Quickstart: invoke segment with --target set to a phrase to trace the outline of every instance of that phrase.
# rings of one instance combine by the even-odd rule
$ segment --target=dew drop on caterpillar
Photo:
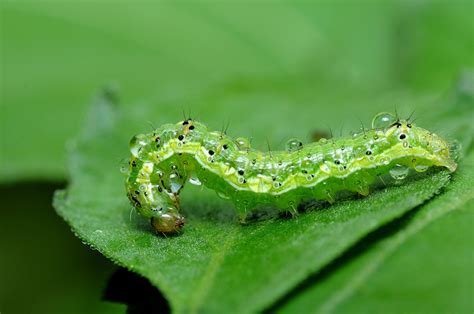
[[[127,195],[131,203],[144,217],[149,218],[154,229],[163,234],[178,232],[184,226],[184,218],[180,212],[179,194],[187,182],[198,185],[204,185],[216,191],[219,196],[232,201],[242,221],[254,208],[273,206],[284,212],[296,213],[299,203],[315,200],[334,202],[336,194],[341,191],[348,191],[367,196],[370,187],[380,174],[389,174],[396,180],[403,180],[411,169],[422,172],[433,166],[444,167],[453,173],[457,166],[450,152],[450,145],[441,137],[406,120],[399,119],[388,113],[382,113],[373,118],[371,129],[340,138],[324,139],[306,145],[294,138],[287,142],[285,151],[262,152],[251,148],[250,142],[244,138],[232,138],[221,132],[209,131],[205,125],[190,119],[174,124],[165,124],[151,133],[136,135],[130,142],[131,158],[125,170]]]

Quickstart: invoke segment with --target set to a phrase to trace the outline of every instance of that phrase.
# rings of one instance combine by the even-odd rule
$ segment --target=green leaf
[[[237,312],[259,311],[269,306],[291,290],[310,275],[320,270],[369,233],[422,204],[438,193],[450,180],[445,170],[415,178],[400,186],[392,186],[376,191],[366,198],[346,200],[330,207],[307,211],[295,219],[273,218],[243,226],[238,224],[230,203],[220,200],[212,192],[186,188],[183,203],[188,219],[188,226],[182,236],[165,238],[154,235],[147,221],[131,212],[124,190],[124,179],[119,172],[118,158],[128,154],[126,145],[135,128],[149,117],[161,114],[163,121],[171,114],[152,106],[136,106],[132,110],[115,108],[106,100],[97,102],[83,131],[70,155],[71,183],[67,190],[56,194],[55,205],[58,212],[72,227],[79,237],[119,264],[146,277],[163,292],[176,312],[222,312],[231,309]],[[239,109],[226,107],[227,112],[257,112],[246,121],[240,121],[240,127],[254,125],[259,127],[255,133],[264,135],[274,125],[287,125],[294,122],[284,115],[287,95],[298,95],[311,120],[318,115],[316,110],[304,106],[310,94],[306,86],[298,83],[279,85],[277,80],[266,82],[277,96],[273,98],[261,97],[261,87],[250,90],[228,90],[219,100],[224,105],[231,102]],[[274,112],[266,114],[267,120],[255,123],[260,115],[259,108],[245,108],[245,104],[258,102],[274,104]],[[369,108],[377,101],[359,96],[351,98],[360,108]],[[442,105],[447,110],[455,110],[458,102]],[[280,132],[291,135],[292,129],[280,128]],[[103,121],[108,121],[105,128]]]
[[[474,292],[473,281],[473,272],[474,258],[472,251],[474,240],[473,232],[474,218],[474,153],[471,149],[469,156],[461,163],[458,171],[454,176],[451,184],[447,186],[443,194],[417,209],[394,228],[401,229],[391,236],[384,238],[372,245],[361,243],[351,256],[345,256],[345,262],[334,263],[328,270],[326,275],[317,276],[279,306],[279,312],[290,313],[307,312],[308,308],[315,313],[348,313],[371,312],[397,313],[408,310],[415,313],[451,312],[458,313],[473,312],[474,306],[472,296]]]

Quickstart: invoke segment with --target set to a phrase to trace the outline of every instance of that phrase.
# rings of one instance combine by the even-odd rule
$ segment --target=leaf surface
[[[83,131],[70,155],[71,184],[67,191],[57,193],[55,203],[58,213],[68,221],[79,237],[116,262],[146,277],[163,292],[176,312],[221,312],[231,308],[237,312],[245,312],[262,310],[276,301],[309,276],[321,269],[369,233],[427,201],[449,183],[449,175],[445,170],[423,175],[412,179],[400,186],[391,186],[375,191],[366,198],[344,200],[332,206],[310,210],[293,219],[273,218],[243,226],[238,224],[231,204],[220,200],[209,191],[196,189],[185,190],[184,208],[188,217],[188,226],[181,236],[164,238],[154,235],[147,221],[132,213],[124,192],[124,179],[118,171],[117,156],[128,154],[125,145],[129,129],[133,127],[133,115],[112,106],[109,101],[102,99],[97,102]],[[251,99],[259,96],[246,90],[245,95]],[[294,88],[287,88],[284,93],[294,92]]]

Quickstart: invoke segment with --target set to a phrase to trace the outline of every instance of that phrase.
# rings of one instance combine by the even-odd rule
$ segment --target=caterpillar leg
[[[238,216],[239,222],[240,224],[244,225],[248,224],[247,217],[248,219],[248,213],[246,212],[239,212]]]
[[[185,221],[184,217],[177,211],[178,210],[174,211],[168,210],[167,212],[151,218],[151,224],[154,229],[158,232],[164,234],[171,234],[180,232],[183,227],[184,227]]]
[[[288,209],[289,213],[290,213],[292,218],[294,218],[298,216],[299,214],[296,206],[295,205],[291,205]]]

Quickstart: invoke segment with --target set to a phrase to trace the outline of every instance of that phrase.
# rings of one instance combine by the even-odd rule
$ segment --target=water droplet
[[[122,163],[120,167],[120,172],[124,174],[127,174],[129,171],[129,166],[128,161],[126,161]]]
[[[292,165],[288,167],[287,166],[287,171],[292,174],[297,174],[295,173],[299,172],[299,169],[293,165]]]
[[[354,155],[359,158],[360,157],[361,157],[365,156],[366,148],[365,146],[358,145],[353,148]]]
[[[178,174],[174,173],[171,173],[169,177],[171,188],[172,193],[177,193],[182,187],[183,186]]]
[[[327,143],[327,139],[325,138],[321,138],[318,142],[322,144]]]
[[[147,186],[145,184],[141,184],[139,187],[140,190],[142,191],[146,190]]]
[[[388,165],[390,162],[390,158],[386,157],[382,157],[380,160],[380,162],[384,165]]]
[[[406,148],[408,148],[409,144],[408,146],[408,142],[404,141],[403,143],[403,147]]]
[[[403,165],[397,164],[393,167],[393,168],[389,170],[389,173],[393,179],[398,180],[402,180],[406,178],[407,177],[409,172],[409,168]]]
[[[235,140],[237,144],[238,145],[240,150],[246,150],[250,148],[250,144],[249,140],[245,138],[240,137]]]
[[[329,167],[326,163],[324,163],[320,165],[320,170],[324,172],[325,173],[329,174],[331,173],[331,169]]]
[[[145,135],[141,134],[135,136],[131,139],[129,144],[130,150],[133,156],[137,157],[139,153],[143,146],[144,146],[148,143],[145,140]]]
[[[218,191],[216,191],[217,196],[221,198],[222,199],[227,200],[231,198],[226,194],[222,192]]]
[[[199,179],[199,178],[195,176],[191,176],[189,179],[189,182],[194,185],[198,186],[202,185],[202,183]]]
[[[302,168],[307,171],[312,168],[313,162],[311,159],[304,159],[301,163],[301,168]]]
[[[372,123],[372,128],[375,129],[383,129],[388,127],[396,121],[396,117],[392,114],[387,112],[383,112],[378,114],[373,118]]]
[[[292,152],[300,150],[303,146],[303,144],[300,140],[296,139],[291,139],[286,142],[286,149],[288,152]]]
[[[416,164],[414,167],[414,169],[418,172],[425,172],[429,167],[429,166],[422,164]]]

